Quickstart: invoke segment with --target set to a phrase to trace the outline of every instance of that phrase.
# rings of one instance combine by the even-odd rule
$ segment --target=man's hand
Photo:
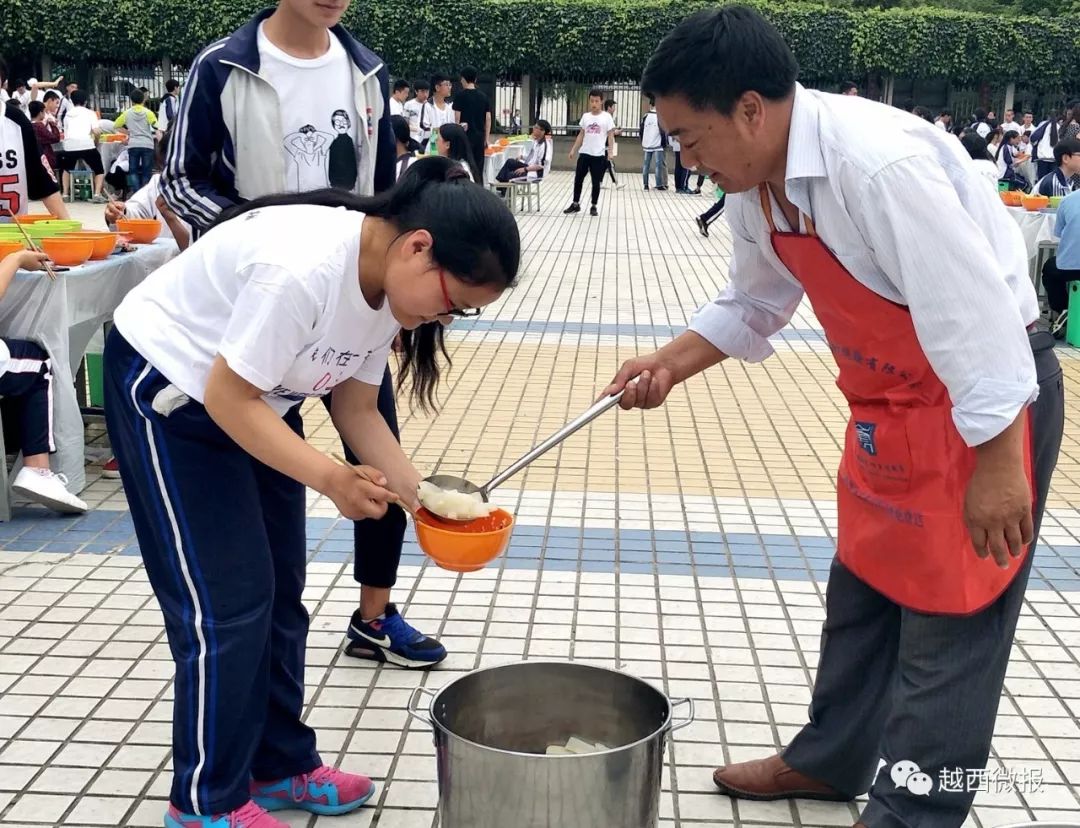
[[[976,449],[977,463],[965,497],[964,516],[976,554],[981,558],[992,556],[1000,568],[1008,568],[1010,555],[1016,558],[1033,539],[1032,492],[1025,470],[1023,441],[1026,437],[1025,413],[1021,412],[1019,418],[997,437]]]
[[[624,409],[637,408],[649,409],[661,406],[675,385],[726,359],[726,355],[697,333],[687,330],[655,353],[626,361],[601,396],[610,396],[626,388],[619,405]]]
[[[619,404],[624,409],[638,408],[647,409],[656,408],[663,404],[671,390],[677,382],[674,367],[666,362],[661,351],[656,353],[626,361],[608,387],[603,391],[603,396],[610,396],[625,389]]]
[[[124,217],[125,213],[126,205],[124,201],[118,201],[114,200],[109,202],[104,208],[105,219],[107,224],[114,224],[120,219]]]

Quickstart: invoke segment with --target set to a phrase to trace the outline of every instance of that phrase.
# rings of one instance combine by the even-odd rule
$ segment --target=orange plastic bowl
[[[1036,212],[1049,206],[1049,197],[1045,196],[1024,196],[1021,203],[1025,210],[1032,212]]]
[[[142,244],[152,243],[161,234],[162,222],[157,219],[118,219],[116,228],[122,233],[129,235],[135,243]]]
[[[39,242],[42,249],[49,257],[52,262],[61,266],[74,266],[81,265],[89,259],[94,249],[94,241],[90,239],[74,239],[58,237],[43,238]]]
[[[102,260],[108,257],[114,251],[119,237],[118,233],[99,231],[78,231],[62,234],[59,238],[69,238],[89,240],[93,242],[93,248],[90,259],[95,260]]]
[[[19,215],[15,217],[15,222],[22,224],[31,224],[40,221],[52,220],[56,217],[49,213],[45,213],[43,214],[29,214]]]
[[[501,555],[507,547],[513,530],[514,518],[508,511],[498,509],[490,515],[464,524],[455,525],[441,521],[422,507],[416,514],[415,529],[419,543],[424,552],[441,568],[457,572],[470,572],[479,570]]]
[[[7,256],[25,249],[25,245],[21,242],[0,241],[0,260],[4,259]]]

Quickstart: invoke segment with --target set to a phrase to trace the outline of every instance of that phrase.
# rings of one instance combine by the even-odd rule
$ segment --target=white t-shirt
[[[405,105],[406,104],[392,97],[389,100],[389,111],[391,116],[398,115],[405,117]]]
[[[32,99],[32,94],[30,90],[26,88],[22,93],[18,92],[11,96],[11,99],[17,101],[21,110],[29,117],[29,104]]]
[[[993,132],[993,128],[986,122],[984,121],[974,125],[974,129],[976,133],[985,139]]]
[[[422,144],[430,135],[432,126],[435,121],[434,108],[430,101],[420,102],[414,97],[404,104],[404,115],[409,123],[411,137]]]
[[[335,386],[351,378],[380,386],[393,339],[400,329],[385,300],[379,309],[371,309],[360,290],[358,263],[363,214],[338,208],[301,205],[254,210],[214,229],[130,291],[114,314],[115,324],[132,346],[188,397],[203,402],[212,362],[219,353],[235,373],[265,392],[263,399],[281,415],[305,398],[325,395]]]
[[[1023,127],[1019,124],[1014,121],[1013,121],[1002,124],[1003,134],[1012,131],[1019,133],[1023,133]]]
[[[604,156],[608,135],[615,127],[614,121],[610,114],[604,111],[597,115],[587,112],[582,115],[579,123],[583,136],[580,153],[584,155],[595,156]]]
[[[448,102],[444,102],[444,108],[440,110],[438,106],[433,102],[431,102],[431,109],[433,112],[434,121],[431,129],[435,129],[444,124],[456,122],[455,113],[452,105]]]
[[[68,152],[84,151],[94,149],[95,145],[92,130],[98,126],[98,120],[96,114],[84,106],[72,106],[68,110],[63,129],[64,133],[63,149]]]
[[[356,137],[360,119],[356,110],[351,61],[344,47],[336,36],[328,32],[329,48],[324,55],[310,60],[295,58],[275,46],[264,33],[264,24],[259,24],[258,45],[261,75],[268,79],[278,94],[283,128],[282,146],[285,162],[287,192],[303,192],[332,186],[351,191],[355,189],[358,172]]]

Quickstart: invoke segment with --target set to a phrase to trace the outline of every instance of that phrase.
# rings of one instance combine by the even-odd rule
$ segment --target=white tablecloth
[[[1030,212],[1021,207],[1006,207],[1007,211],[1021,229],[1024,239],[1029,261],[1035,260],[1038,254],[1039,243],[1046,241],[1048,242],[1055,241],[1056,213]]]
[[[58,451],[52,458],[52,470],[67,475],[70,491],[77,494],[85,487],[84,430],[74,385],[75,372],[95,332],[108,320],[127,292],[179,251],[173,239],[160,239],[153,244],[140,246],[135,252],[111,256],[105,260],[88,263],[59,274],[55,283],[43,273],[19,272],[0,302],[0,335],[34,340],[45,348],[51,358],[54,377],[54,436]]]
[[[509,144],[499,152],[485,156],[484,163],[484,178],[483,183],[489,185],[496,180],[496,176],[506,161],[512,159],[520,158],[523,150],[523,142]]]

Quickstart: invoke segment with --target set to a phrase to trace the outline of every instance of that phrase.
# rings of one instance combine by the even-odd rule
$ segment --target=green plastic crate
[[[90,405],[94,407],[104,407],[103,376],[103,358],[101,354],[87,353],[85,357],[87,384],[88,383]]]

